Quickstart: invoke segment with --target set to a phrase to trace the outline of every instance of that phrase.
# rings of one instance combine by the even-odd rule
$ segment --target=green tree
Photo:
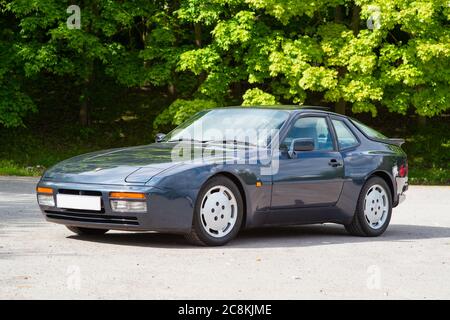
[[[210,7],[199,7],[185,18],[194,23],[200,21],[207,15],[210,34],[203,39],[203,47],[182,53],[179,65],[179,70],[191,70],[195,75],[205,74],[205,80],[199,85],[196,95],[219,102],[233,100],[230,92],[238,98],[251,96],[261,91],[274,96],[273,101],[302,103],[315,103],[334,104],[338,112],[344,113],[348,104],[354,112],[371,112],[374,117],[381,105],[392,111],[405,114],[411,106],[420,115],[433,116],[450,108],[449,73],[450,68],[449,41],[449,5],[442,1],[417,1],[403,0],[357,1],[323,0],[312,3],[290,0],[271,0],[223,1],[215,0],[213,14]],[[248,93],[238,91],[233,93],[233,87],[248,88]],[[374,20],[370,29],[365,22],[369,19]]]
[[[15,127],[23,124],[22,119],[29,111],[36,111],[36,107],[31,98],[24,92],[23,87],[24,73],[21,67],[22,62],[17,57],[17,48],[14,44],[18,39],[18,30],[13,27],[17,26],[14,16],[2,12],[2,19],[0,19],[0,124],[9,127]]]
[[[319,0],[314,2],[291,0],[126,0],[122,1],[94,0],[80,1],[81,29],[69,29],[66,22],[70,14],[66,11],[71,2],[67,0],[0,0],[1,15],[0,106],[0,124],[17,127],[28,112],[36,110],[36,104],[28,93],[26,81],[37,82],[50,74],[71,81],[79,99],[80,123],[89,124],[89,110],[97,94],[98,82],[106,75],[125,87],[140,88],[167,98],[172,114],[176,108],[179,120],[190,100],[195,111],[202,108],[198,105],[208,100],[208,105],[222,106],[233,104],[321,104],[334,106],[336,111],[370,112],[374,116],[383,108],[402,114],[413,111],[422,116],[438,115],[450,108],[450,30],[449,26],[450,8],[447,1],[439,0],[416,1],[409,0]],[[165,114],[157,123],[169,121]]]
[[[79,29],[68,27],[67,21],[71,13],[66,11],[71,1],[49,0],[31,1],[15,0],[1,3],[1,7],[4,14],[12,15],[17,21],[17,32],[21,36],[14,39],[11,60],[20,62],[15,65],[2,60],[2,70],[23,71],[25,76],[37,81],[42,74],[53,74],[59,76],[66,76],[76,80],[73,84],[74,90],[80,90],[79,103],[80,124],[87,125],[90,121],[89,110],[90,102],[95,94],[92,87],[99,74],[105,74],[113,77],[117,82],[130,87],[155,86],[163,86],[174,93],[175,70],[177,58],[183,49],[182,36],[179,35],[185,31],[176,28],[172,13],[177,8],[173,1],[153,1],[143,0],[115,1],[87,0],[79,2],[81,14],[81,25]],[[26,110],[32,108],[23,103],[26,96],[22,94],[22,101],[17,100],[14,110]],[[3,94],[10,95],[4,89]],[[10,125],[16,124],[15,119]]]

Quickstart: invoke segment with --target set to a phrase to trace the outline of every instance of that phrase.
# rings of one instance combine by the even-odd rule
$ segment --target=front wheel
[[[66,226],[69,230],[79,235],[87,235],[85,236],[92,235],[101,235],[105,234],[105,233],[110,230],[104,229],[100,229],[88,228],[72,226]]]
[[[346,229],[350,234],[358,236],[367,236],[371,237],[378,236],[384,233],[388,226],[391,218],[392,210],[392,196],[389,188],[384,180],[378,177],[373,177],[368,180],[362,189],[359,197],[355,214],[353,220],[350,224],[345,226]]]
[[[220,246],[228,242],[236,236],[241,226],[243,218],[243,200],[238,188],[231,180],[223,176],[216,176],[207,181],[198,194],[194,212],[193,225],[190,233],[186,236],[187,240],[194,244],[199,245]]]

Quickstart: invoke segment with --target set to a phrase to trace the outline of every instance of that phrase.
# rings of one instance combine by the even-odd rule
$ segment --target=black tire
[[[237,186],[229,179],[223,176],[215,176],[206,182],[202,187],[198,194],[194,210],[193,223],[192,228],[190,233],[185,235],[185,238],[191,243],[195,245],[206,246],[220,246],[225,244],[234,238],[235,238],[241,227],[242,221],[243,221],[244,211],[242,196]],[[201,216],[202,201],[206,193],[215,186],[224,186],[232,192],[236,200],[237,208],[237,216],[236,221],[230,232],[221,238],[211,236],[204,228]]]
[[[388,226],[391,218],[392,212],[392,195],[390,189],[387,184],[382,178],[378,177],[372,177],[367,181],[363,187],[359,196],[357,205],[354,217],[351,223],[345,226],[346,230],[351,234],[357,236],[371,237],[375,237],[380,235],[384,233]],[[383,225],[379,229],[375,229],[371,227],[368,221],[366,220],[364,212],[365,199],[366,195],[370,188],[375,185],[380,185],[385,191],[387,196],[388,204],[388,208],[387,217]]]
[[[109,231],[108,229],[100,229],[90,228],[71,226],[66,226],[69,230],[79,235],[91,236],[94,235],[102,235]]]

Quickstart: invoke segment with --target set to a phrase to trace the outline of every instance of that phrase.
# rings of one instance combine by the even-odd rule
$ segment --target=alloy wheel
[[[364,216],[370,228],[375,229],[379,229],[383,226],[387,219],[389,210],[389,203],[385,189],[381,185],[375,184],[370,187],[367,192],[365,197],[364,204]]]
[[[222,238],[231,232],[237,220],[238,212],[237,213],[238,208],[236,198],[232,191],[223,185],[218,185],[209,189],[205,194],[202,200],[201,205],[200,213],[202,228],[211,236],[215,238]]]

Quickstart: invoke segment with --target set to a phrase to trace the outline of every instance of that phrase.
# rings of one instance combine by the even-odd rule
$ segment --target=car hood
[[[166,144],[152,144],[142,146],[112,149],[90,153],[74,157],[59,163],[47,170],[42,179],[47,180],[65,182],[83,183],[106,184],[144,183],[150,179],[155,175],[180,163],[171,161],[171,151],[174,145]],[[141,170],[141,174],[137,173]]]
[[[52,167],[46,171],[42,179],[51,181],[81,183],[104,184],[144,184],[156,175],[164,171],[187,162],[194,162],[202,154],[206,147],[200,144],[194,145],[193,150],[198,149],[202,152],[193,152],[195,158],[187,160],[172,160],[172,151],[176,144],[174,143],[156,143],[148,145],[124,148],[113,149],[95,152],[77,156],[61,162]],[[216,148],[208,146],[207,148]]]

